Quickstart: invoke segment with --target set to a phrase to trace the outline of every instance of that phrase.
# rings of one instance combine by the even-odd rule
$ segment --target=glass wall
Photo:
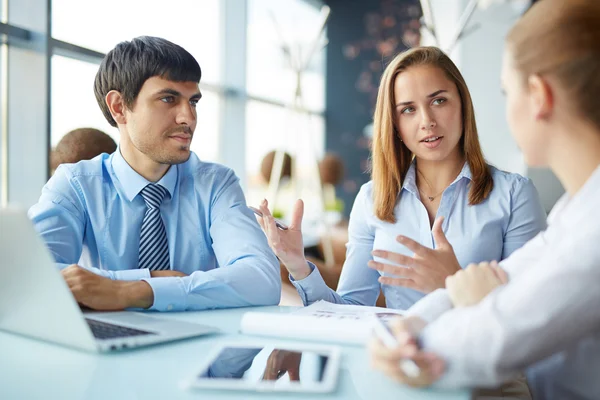
[[[320,204],[318,189],[305,191],[318,181],[317,162],[324,154],[324,107],[325,53],[323,49],[324,38],[318,40],[322,19],[320,9],[302,0],[249,0],[247,39],[247,90],[251,99],[246,106],[246,170],[248,185],[248,202],[256,203],[271,194],[268,190],[268,183],[261,173],[261,167],[265,154],[275,150],[284,151],[291,155],[296,173],[289,187],[284,187],[280,194],[286,204],[292,204],[295,197],[301,197],[308,203]],[[298,81],[300,82],[301,102],[294,103]]]
[[[250,95],[284,103],[292,102],[295,92],[296,74],[291,65],[301,65],[310,57],[310,62],[302,77],[302,89],[305,105],[308,109],[319,112],[324,110],[324,95],[325,53],[322,49],[323,40],[319,41],[313,56],[309,56],[315,45],[315,40],[318,34],[322,19],[320,10],[301,0],[250,0],[248,12],[248,33],[247,90]],[[291,49],[291,58],[287,53],[284,48]]]
[[[56,39],[103,53],[110,51],[119,42],[143,35],[162,37],[184,47],[197,59],[203,69],[203,82],[216,84],[220,82],[221,65],[219,36],[221,24],[220,13],[220,0],[125,0],[82,1],[78,0],[52,0],[52,36]]]
[[[6,100],[7,67],[6,62],[7,46],[3,41],[0,45],[0,207],[6,205],[7,201],[7,182],[8,178],[7,173],[7,144],[8,139],[7,124],[7,98]],[[5,24],[7,23],[6,14],[6,6],[7,4],[5,0],[0,0],[0,22]]]
[[[68,132],[74,129],[86,127],[96,128],[110,135],[118,144],[118,130],[109,124],[102,113],[96,100],[93,89],[94,79],[98,69],[98,65],[65,57],[54,55],[51,62],[52,73],[51,78],[51,146],[55,147],[59,140]]]
[[[293,100],[296,76],[281,50],[281,44],[276,38],[270,14],[274,15],[291,45],[306,53],[309,43],[308,38],[316,35],[319,28],[319,12],[314,0],[201,0],[105,0],[101,2],[70,0],[0,0],[0,22],[9,39],[0,46],[0,89],[0,205],[13,202],[26,208],[36,202],[49,173],[49,153],[66,133],[76,128],[89,127],[100,129],[119,141],[118,130],[110,126],[99,109],[93,91],[93,82],[99,64],[106,53],[121,41],[144,35],[160,36],[179,44],[196,57],[202,68],[202,98],[198,105],[198,124],[192,148],[203,160],[233,163],[232,154],[239,160],[235,170],[243,182],[255,182],[262,155],[277,146],[296,152],[298,161],[313,158],[323,152],[324,58],[321,50],[314,56],[302,79],[303,98],[309,114],[288,110]],[[233,143],[239,143],[238,148],[233,152]]]
[[[6,63],[7,45],[1,43],[0,48],[0,207],[1,207],[7,204],[7,190],[8,178],[7,174],[8,170],[7,165],[8,138],[7,123],[7,100],[6,96],[7,80],[7,67]]]
[[[193,140],[190,148],[203,160],[210,161],[219,161],[219,156],[218,152],[219,144],[220,121],[222,96],[214,92],[203,90],[203,95],[197,107],[197,125]]]
[[[52,0],[52,32],[55,39],[102,53],[108,52],[119,42],[143,35],[163,37],[185,48],[197,59],[202,69],[202,83],[220,84],[220,48],[218,39],[221,25],[219,0],[172,0],[167,8],[162,0],[107,0],[96,3],[73,0]],[[118,130],[110,126],[99,109],[93,91],[93,81],[99,65],[55,55],[52,58],[52,89],[51,110],[52,130],[51,143],[54,147],[64,134],[73,129],[84,127],[93,127],[108,133],[118,142]],[[198,131],[192,146],[202,159],[217,161],[219,105],[219,95],[203,89],[203,97],[198,106]],[[107,30],[107,21],[114,21],[115,27]],[[115,21],[115,10],[118,10],[119,21]]]

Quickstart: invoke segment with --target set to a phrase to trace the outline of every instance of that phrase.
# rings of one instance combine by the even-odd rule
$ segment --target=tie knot
[[[148,208],[152,209],[155,208],[159,208],[164,198],[167,191],[165,188],[160,185],[154,184],[148,184],[143,190],[142,188],[141,194]]]

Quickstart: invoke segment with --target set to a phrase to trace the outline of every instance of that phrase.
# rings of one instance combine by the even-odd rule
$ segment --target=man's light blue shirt
[[[140,193],[149,182],[130,167],[118,149],[113,155],[102,154],[92,160],[60,166],[43,189],[39,202],[29,210],[29,216],[54,257],[59,268],[77,264],[100,275],[117,280],[144,280],[151,286],[154,293],[153,310],[195,310],[230,307],[279,304],[281,283],[278,261],[272,252],[252,212],[247,208],[243,192],[233,171],[221,165],[201,162],[193,152],[187,162],[172,166],[158,183],[168,190],[160,208],[167,234],[171,269],[187,273],[187,277],[171,277],[151,278],[148,269],[138,269],[140,230],[146,209],[146,205]]]
[[[421,201],[416,182],[414,161],[405,178],[395,210],[396,223],[383,222],[374,215],[373,191],[372,182],[365,183],[357,196],[350,217],[346,261],[343,267],[338,287],[336,292],[326,286],[317,268],[313,264],[311,275],[297,282],[290,278],[306,305],[322,299],[331,302],[374,306],[382,288],[388,308],[407,309],[426,294],[407,288],[385,285],[381,286],[377,279],[382,275],[389,275],[367,267],[368,261],[374,259],[370,252],[376,249],[390,251],[413,257],[412,252],[395,240],[398,235],[404,235],[429,248],[435,248],[427,210]],[[466,162],[459,175],[443,192],[437,215],[445,217],[442,228],[456,255],[461,267],[465,268],[468,264],[494,260],[500,261],[506,258],[546,227],[546,215],[536,190],[531,181],[517,174],[509,173],[490,167],[495,187],[486,200],[474,206],[468,204],[470,185],[472,178],[469,166]],[[382,258],[375,261],[388,262]]]

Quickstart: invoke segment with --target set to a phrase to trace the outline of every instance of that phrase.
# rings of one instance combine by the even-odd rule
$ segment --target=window
[[[246,172],[248,177],[249,187],[247,196],[249,204],[258,204],[265,195],[267,185],[260,173],[260,166],[265,155],[271,151],[278,149],[287,152],[292,156],[297,175],[302,180],[300,185],[292,189],[300,192],[287,194],[291,197],[285,204],[293,204],[293,196],[302,192],[308,193],[304,200],[310,202],[312,197],[316,195],[318,188],[314,186],[317,182],[317,166],[316,161],[323,156],[324,142],[324,122],[322,117],[303,113],[296,113],[282,107],[256,101],[249,101],[246,108],[247,121],[246,126]],[[314,201],[321,202],[316,197]]]
[[[54,55],[52,59],[52,113],[51,146],[55,147],[62,137],[71,130],[84,127],[90,127],[99,129],[110,135],[118,144],[119,140],[119,131],[107,122],[98,105],[93,90],[93,82],[98,69],[98,65]],[[212,92],[203,90],[203,96],[197,106],[198,114],[198,122],[192,146],[192,150],[196,152],[201,159],[207,161],[213,161],[217,158],[218,140],[219,96]]]
[[[247,90],[250,95],[284,103],[291,103],[294,95],[296,78],[294,70],[290,66],[283,52],[281,38],[297,52],[298,48],[304,59],[311,49],[321,24],[322,18],[319,10],[302,0],[249,0],[248,17],[248,31]],[[324,76],[325,72],[324,51],[317,51],[312,58],[309,66],[302,78],[302,90],[306,108],[315,111],[322,111],[324,107]]]
[[[54,55],[52,59],[51,98],[51,145],[53,149],[63,136],[68,132],[74,129],[86,127],[96,128],[110,135],[118,143],[119,135],[118,130],[108,123],[100,109],[95,97],[93,88],[95,76],[98,69],[98,65]]]
[[[317,162],[324,154],[324,93],[325,57],[321,39],[307,69],[303,71],[301,84],[303,107],[311,113],[292,111],[297,78],[296,72],[285,55],[283,44],[290,46],[295,58],[299,53],[304,59],[314,46],[322,21],[320,10],[304,0],[248,0],[247,56],[247,91],[251,98],[246,107],[246,174],[248,185],[247,195],[249,203],[256,204],[267,195],[267,185],[260,173],[261,162],[266,154],[274,150],[283,150],[291,155],[298,180],[280,192],[281,203],[292,205],[295,197],[302,197],[307,204],[307,210],[320,205]]]
[[[166,2],[162,0],[106,0],[94,2],[75,0],[52,0],[52,35],[56,39],[104,53],[108,52],[119,42],[143,35],[162,37],[184,47],[197,59],[202,68],[204,82],[216,84],[220,82],[220,73],[221,69],[219,45],[220,19],[220,0],[179,0]]]
[[[7,163],[7,147],[8,143],[7,120],[7,67],[6,62],[7,44],[0,44],[0,207],[6,205],[7,201],[7,183],[8,178],[7,174],[8,170]],[[6,0],[0,0],[0,20],[3,24],[7,22],[6,15]]]
[[[191,150],[195,152],[202,161],[217,161],[218,157],[219,133],[220,100],[220,96],[215,93],[204,90],[202,90],[202,97],[197,106],[197,125],[191,145]]]
[[[121,41],[144,35],[163,37],[186,48],[198,61],[202,69],[203,97],[198,106],[198,122],[192,147],[202,160],[227,162],[239,174],[243,188],[252,189],[244,182],[256,180],[262,158],[269,150],[286,146],[304,173],[315,166],[314,157],[324,152],[324,51],[317,51],[303,77],[302,84],[305,106],[311,113],[310,121],[298,117],[300,112],[289,112],[287,107],[292,103],[296,84],[294,70],[287,64],[275,35],[270,13],[275,14],[286,38],[305,53],[320,28],[321,17],[314,1],[295,0],[140,0],[89,2],[74,0],[11,0],[10,20],[6,20],[6,0],[0,0],[0,20],[10,27],[8,44],[0,52],[0,204],[10,201],[28,207],[37,201],[40,189],[47,179],[47,153],[68,131],[85,126],[100,129],[119,141],[119,132],[107,122],[95,99],[93,85],[100,58]],[[229,145],[235,142],[239,144],[233,151]],[[44,32],[47,25],[52,27],[51,32]]]
[[[8,169],[7,164],[8,160],[7,156],[8,146],[7,115],[7,74],[6,56],[7,50],[7,45],[3,43],[0,47],[0,207],[6,205],[7,201]],[[0,10],[2,6],[0,3]]]

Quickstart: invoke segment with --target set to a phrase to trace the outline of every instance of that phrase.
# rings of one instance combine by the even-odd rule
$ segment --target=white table
[[[395,399],[467,400],[471,395],[466,391],[445,392],[430,390],[416,390],[394,383],[381,374],[370,369],[367,354],[363,347],[343,346],[343,355],[337,390],[333,393],[320,395],[306,394],[260,393],[188,389],[182,387],[181,382],[197,371],[207,354],[221,341],[241,341],[249,337],[238,333],[241,316],[248,311],[289,312],[294,308],[286,307],[263,307],[238,309],[156,314],[161,317],[201,323],[218,327],[224,332],[218,335],[203,337],[111,354],[91,354],[19,336],[0,331],[0,400],[57,399],[63,400],[87,399],[110,400],[125,399],[236,399],[281,398],[298,399],[302,398],[321,399]]]

